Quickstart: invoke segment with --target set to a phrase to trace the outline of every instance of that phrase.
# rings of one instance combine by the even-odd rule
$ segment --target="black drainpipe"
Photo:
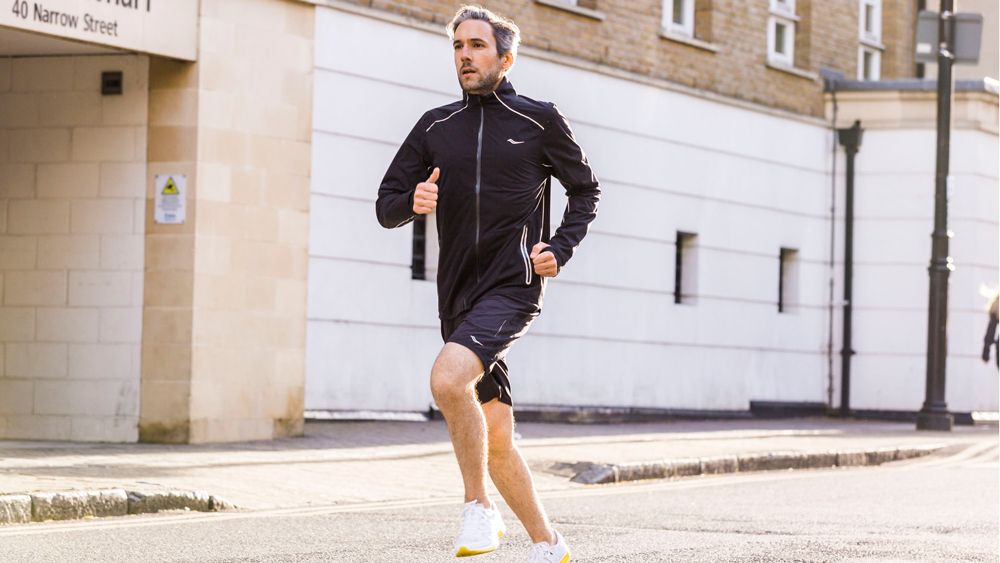
[[[844,263],[843,341],[842,345],[841,396],[840,413],[842,417],[850,416],[850,374],[851,358],[855,353],[852,347],[853,252],[854,202],[855,157],[860,148],[863,132],[860,120],[856,120],[851,128],[837,129],[839,143],[844,147],[846,155],[845,237]]]
[[[827,366],[827,410],[831,413],[834,403],[834,364],[833,353],[834,339],[835,293],[835,262],[836,206],[838,142],[838,134],[836,128],[838,117],[837,88],[838,81],[844,79],[842,74],[826,69],[820,69],[824,79],[824,89],[831,93],[832,111],[830,127],[833,138],[831,145],[831,171],[830,204],[830,230],[828,264],[828,295],[827,318],[828,325],[826,354]]]

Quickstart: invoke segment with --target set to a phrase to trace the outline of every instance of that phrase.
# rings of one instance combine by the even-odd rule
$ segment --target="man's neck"
[[[472,95],[482,96],[486,96],[494,92],[502,83],[504,79],[504,76],[501,76],[499,80],[489,88],[486,88],[474,90],[470,90],[466,91],[467,94]]]

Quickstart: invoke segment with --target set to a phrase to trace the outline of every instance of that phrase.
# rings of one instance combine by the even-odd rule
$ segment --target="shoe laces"
[[[490,518],[485,508],[480,505],[473,503],[468,503],[463,507],[462,520],[462,525],[460,531],[460,536],[464,537],[470,533],[476,536],[488,534],[490,530]]]
[[[529,556],[528,563],[548,563],[553,560],[550,558],[555,555],[555,546],[544,542],[533,544]]]

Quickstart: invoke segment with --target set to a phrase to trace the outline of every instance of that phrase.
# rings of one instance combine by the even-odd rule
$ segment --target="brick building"
[[[591,2],[566,0],[523,0],[490,2],[489,7],[512,18],[521,28],[525,45],[556,54],[753,103],[817,117],[823,116],[823,104],[818,73],[821,68],[835,69],[851,77],[858,75],[860,51],[864,46],[881,60],[881,79],[908,78],[915,76],[916,68],[913,61],[913,37],[917,5],[913,0],[885,0],[876,2],[795,0],[595,0]],[[456,3],[443,0],[372,2],[358,0],[355,4],[373,7],[420,21],[441,26],[453,15]],[[862,4],[878,9],[870,17],[870,25],[886,30],[862,36],[858,31]]]
[[[62,14],[118,23],[119,37],[6,11],[0,18],[0,425],[0,438],[191,442],[272,438],[301,432],[303,411],[384,410],[425,412],[431,400],[425,376],[437,347],[433,220],[422,237],[410,227],[383,232],[371,216],[377,184],[396,147],[422,112],[459,96],[443,26],[458,5],[445,1],[189,0],[131,8],[72,0],[49,0]],[[853,409],[911,412],[921,407],[933,166],[933,88],[916,80],[913,29],[919,2],[911,0],[513,0],[484,3],[518,22],[525,42],[510,80],[526,95],[556,101],[571,121],[606,190],[601,213],[579,255],[549,287],[545,313],[510,357],[514,392],[521,406],[645,408],[668,412],[744,413],[753,401],[838,406],[843,160],[832,130],[860,119],[867,131],[858,162],[858,188]],[[994,80],[960,84],[953,136],[953,257],[948,399],[956,412],[997,411],[997,378],[976,359],[982,318],[978,286],[997,286],[997,94]],[[163,220],[166,181],[175,178],[183,185],[184,221]]]

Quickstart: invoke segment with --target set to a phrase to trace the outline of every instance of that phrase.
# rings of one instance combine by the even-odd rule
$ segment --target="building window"
[[[881,76],[881,54],[885,47],[882,43],[882,0],[859,0],[859,33],[858,68],[857,79],[862,80],[879,80]]]
[[[426,215],[419,215],[413,219],[412,251],[411,270],[411,278],[417,280],[426,280]]]
[[[694,25],[694,8],[695,0],[664,0],[662,27],[665,32],[672,34],[688,37],[694,37],[695,32]]]
[[[798,301],[798,280],[799,276],[798,271],[798,250],[789,248],[781,248],[779,254],[779,266],[778,307],[778,312],[782,313],[791,312]]]
[[[597,10],[597,0],[557,0],[563,3],[571,6]]]
[[[794,48],[795,44],[796,24],[799,19],[795,12],[795,0],[771,0],[771,14],[768,24],[768,59],[770,63],[783,66],[793,67],[795,58]]]
[[[411,271],[411,278],[415,280],[422,280],[435,281],[437,272],[439,247],[435,214],[419,215],[412,221],[413,227]]]
[[[713,53],[718,52],[718,47],[712,43],[713,39],[712,29],[714,0],[661,0],[661,14],[660,37]]]
[[[676,235],[675,252],[675,274],[674,303],[679,304],[694,304],[697,288],[697,269],[696,234],[678,231]]]
[[[795,0],[771,0],[771,7],[772,11],[789,15],[794,16],[796,11],[795,8]]]
[[[876,45],[881,44],[882,12],[881,0],[860,0],[861,3],[860,8],[859,29],[860,37],[863,41]]]
[[[598,0],[534,0],[535,4],[566,11],[574,14],[600,21],[604,20],[605,16],[602,12],[598,11]]]
[[[858,79],[861,80],[875,81],[880,79],[880,71],[881,53],[879,50],[864,46],[859,47],[858,74]]]

